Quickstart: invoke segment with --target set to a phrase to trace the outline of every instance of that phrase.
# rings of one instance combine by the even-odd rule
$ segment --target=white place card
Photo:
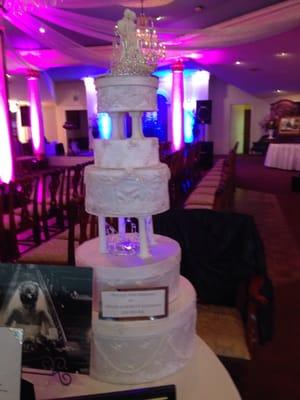
[[[168,312],[168,287],[161,287],[159,288],[127,289],[124,289],[116,291],[103,291],[101,294],[101,318],[132,319],[139,319],[162,318],[167,316]]]
[[[21,370],[22,352],[23,330],[14,328],[4,327],[0,327],[0,347],[1,351],[0,364],[0,400],[16,400],[20,399]]]

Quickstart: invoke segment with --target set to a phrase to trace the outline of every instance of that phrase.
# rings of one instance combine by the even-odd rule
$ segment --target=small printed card
[[[20,399],[21,369],[22,353],[23,330],[14,328],[4,327],[0,327],[0,346],[1,350],[0,365],[0,400],[15,400]]]
[[[121,289],[117,291],[103,291],[101,294],[101,307],[102,311],[99,318],[112,318],[125,320],[136,319],[143,319],[162,318],[168,315],[168,287],[160,287],[158,288],[128,289]]]

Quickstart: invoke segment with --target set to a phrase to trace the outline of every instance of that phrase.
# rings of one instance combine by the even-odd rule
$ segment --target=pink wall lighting
[[[182,146],[183,141],[184,121],[183,105],[184,97],[183,72],[183,64],[180,60],[172,65],[172,107],[172,142],[174,151],[179,150]]]
[[[34,153],[38,157],[42,156],[44,153],[44,129],[41,102],[39,88],[39,72],[34,70],[28,72],[28,84],[30,103],[30,110],[31,130]]]
[[[6,76],[5,60],[4,51],[3,38],[3,34],[0,26],[0,181],[7,183],[13,179],[13,159],[11,141],[11,129],[9,112],[8,95]]]

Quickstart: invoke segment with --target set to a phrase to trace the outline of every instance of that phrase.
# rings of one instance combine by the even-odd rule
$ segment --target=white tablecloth
[[[288,170],[295,170],[300,171],[300,144],[283,144],[273,143],[269,145],[265,160],[265,166],[270,167],[283,169]]]
[[[23,378],[34,383],[36,396],[37,400],[61,398],[66,397],[102,393],[106,393],[131,389],[139,387],[143,387],[158,386],[176,384],[177,400],[197,400],[201,399],[218,400],[241,400],[240,396],[229,375],[226,370],[215,355],[205,343],[199,338],[195,352],[193,357],[183,369],[175,374],[160,380],[139,385],[116,385],[97,381],[88,376],[80,375],[72,375],[73,380],[70,386],[64,386],[60,384],[57,376],[43,376],[28,374],[23,374]]]

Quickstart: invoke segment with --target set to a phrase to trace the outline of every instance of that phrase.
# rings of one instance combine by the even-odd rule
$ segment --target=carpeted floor
[[[235,210],[253,215],[264,242],[269,273],[275,287],[275,330],[272,342],[258,348],[253,360],[247,363],[233,376],[240,391],[242,398],[246,400],[263,400],[300,399],[300,386],[299,382],[300,366],[300,193],[292,193],[291,188],[291,178],[295,172],[270,169],[263,166],[263,156],[239,156],[237,160],[237,187],[235,203]]]

